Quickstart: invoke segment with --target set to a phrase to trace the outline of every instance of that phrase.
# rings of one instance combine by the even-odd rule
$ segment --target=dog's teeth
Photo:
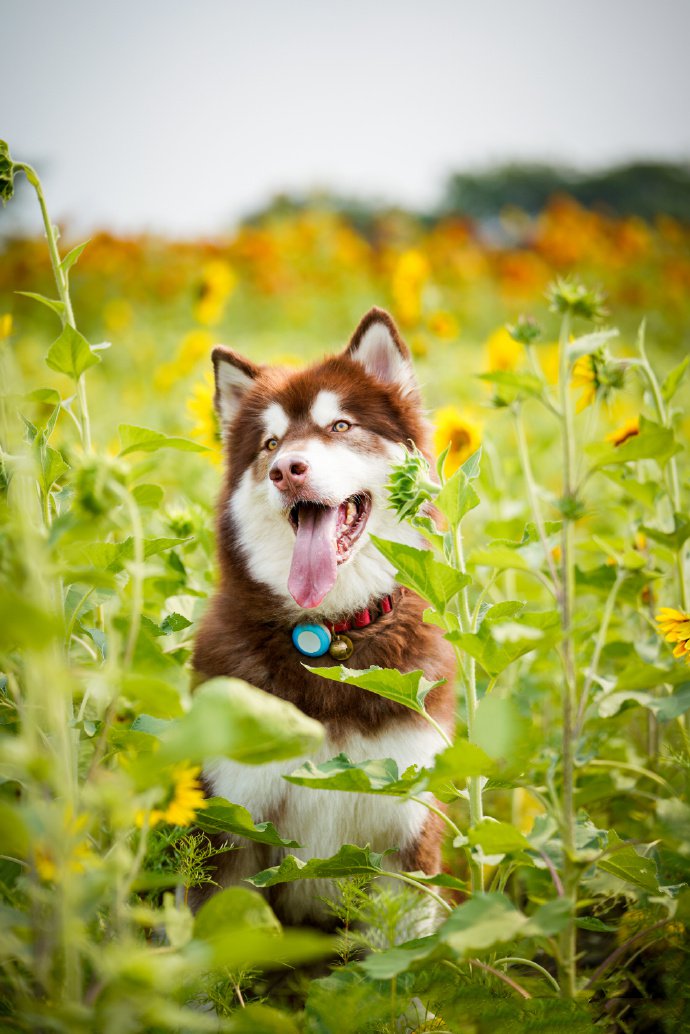
[[[355,505],[352,501],[348,501],[347,505],[346,518],[345,523],[350,524],[356,515],[357,510]]]

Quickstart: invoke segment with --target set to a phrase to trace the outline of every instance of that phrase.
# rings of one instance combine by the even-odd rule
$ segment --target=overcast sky
[[[354,0],[326,3],[315,0],[117,0],[3,0],[0,135],[9,141],[14,156],[35,164],[42,174],[51,211],[74,229],[154,230],[178,235],[217,232],[279,191],[327,187],[343,192],[419,204],[438,198],[446,173],[508,158],[555,159],[590,167],[637,157],[682,158],[690,157],[690,3],[686,0],[417,0]]]

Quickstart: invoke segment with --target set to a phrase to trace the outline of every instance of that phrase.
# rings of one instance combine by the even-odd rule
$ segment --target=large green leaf
[[[450,602],[457,593],[471,582],[470,577],[447,564],[436,559],[432,551],[381,539],[372,535],[372,540],[381,553],[396,567],[396,579],[428,601],[442,614]]]
[[[321,789],[396,796],[404,797],[423,788],[424,776],[413,766],[401,776],[395,761],[390,758],[353,763],[343,752],[318,766],[309,761],[294,772],[284,777],[288,782],[316,789]]]
[[[467,835],[470,845],[480,847],[486,855],[500,854],[526,850],[530,849],[530,843],[526,838],[516,827],[509,823],[497,821],[490,818],[485,818],[469,830]]]
[[[443,684],[446,680],[428,681],[420,670],[403,674],[394,669],[387,669],[374,666],[365,670],[349,669],[340,665],[321,668],[306,666],[314,673],[332,681],[354,685],[396,702],[420,714],[424,712],[424,701],[429,692],[436,687]]]
[[[455,799],[458,795],[457,783],[464,784],[468,778],[492,775],[495,769],[495,763],[479,745],[457,737],[452,744],[436,757],[433,769],[428,774],[426,787],[442,800],[447,801]]]
[[[161,734],[161,759],[169,762],[186,760],[201,762],[210,759],[224,757],[248,764],[259,764],[310,753],[318,748],[324,737],[323,726],[303,713],[292,704],[254,687],[239,679],[215,678],[196,688],[189,712],[169,725]]]
[[[262,930],[278,935],[281,929],[281,925],[264,897],[256,891],[244,887],[234,886],[219,891],[203,904],[196,915],[194,922],[194,936],[201,940],[212,941],[225,931],[234,928],[245,928],[249,930]]]
[[[436,497],[434,503],[447,518],[451,528],[457,527],[467,512],[479,505],[480,500],[464,467],[460,467],[448,480]],[[473,477],[477,476],[479,471],[477,462],[476,475],[473,468]]]
[[[134,425],[121,424],[118,429],[122,446],[119,455],[124,456],[136,452],[154,452],[163,448],[171,448],[179,451],[196,452],[208,451],[207,447],[199,443],[182,437],[170,436],[162,432],[147,428]]]
[[[386,873],[381,863],[385,854],[373,852],[369,847],[363,848],[347,844],[342,846],[336,854],[329,858],[313,858],[307,861],[303,861],[289,854],[279,865],[269,868],[247,878],[247,882],[261,888],[298,880],[320,878],[335,879],[361,875],[379,876]]]
[[[87,340],[76,330],[71,325],[66,324],[58,338],[53,342],[46,356],[46,362],[49,367],[76,380],[89,368],[99,363],[101,359],[99,355],[93,351]]]
[[[670,695],[654,695],[643,690],[624,690],[608,694],[598,700],[598,714],[604,718],[611,717],[619,712],[624,704],[632,702],[644,707],[656,715],[659,720],[667,721],[678,717],[690,709],[690,681],[679,687]],[[688,679],[688,674],[687,670],[683,676]]]
[[[194,824],[205,832],[210,834],[227,833],[240,836],[256,842],[277,846],[293,848],[301,846],[296,840],[282,838],[271,822],[254,823],[250,814],[244,807],[230,802],[220,797],[213,797],[208,800],[206,807],[198,812]]]
[[[450,632],[445,637],[474,657],[490,676],[497,676],[519,657],[536,649],[550,648],[560,635],[560,620],[557,612],[553,611],[523,614],[510,620],[511,614],[506,610],[505,614],[492,614],[489,610],[477,633]]]
[[[608,841],[607,846],[612,851],[598,862],[598,868],[651,893],[658,893],[659,888],[656,865],[652,859],[639,855],[632,845],[620,846],[624,843],[612,829],[608,834]]]

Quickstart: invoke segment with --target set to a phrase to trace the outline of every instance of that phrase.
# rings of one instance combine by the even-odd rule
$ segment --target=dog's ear
[[[384,309],[372,308],[362,319],[356,329],[345,351],[347,357],[361,364],[369,374],[385,384],[396,385],[404,395],[416,390],[417,386],[411,363],[409,350],[403,341],[392,318]]]
[[[214,367],[215,386],[214,403],[221,425],[224,436],[228,434],[231,426],[239,410],[243,397],[260,373],[260,367],[225,346],[219,345],[212,350],[212,359]]]

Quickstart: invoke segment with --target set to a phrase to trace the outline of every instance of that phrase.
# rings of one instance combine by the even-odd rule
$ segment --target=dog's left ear
[[[345,352],[347,357],[361,364],[370,375],[385,384],[397,386],[403,394],[408,394],[416,390],[417,386],[411,363],[409,350],[403,341],[391,316],[384,309],[372,308],[362,319],[356,329]]]
[[[214,405],[220,421],[224,438],[228,435],[241,406],[244,396],[261,372],[260,367],[223,345],[217,345],[212,352],[212,359],[214,367],[215,386]]]

